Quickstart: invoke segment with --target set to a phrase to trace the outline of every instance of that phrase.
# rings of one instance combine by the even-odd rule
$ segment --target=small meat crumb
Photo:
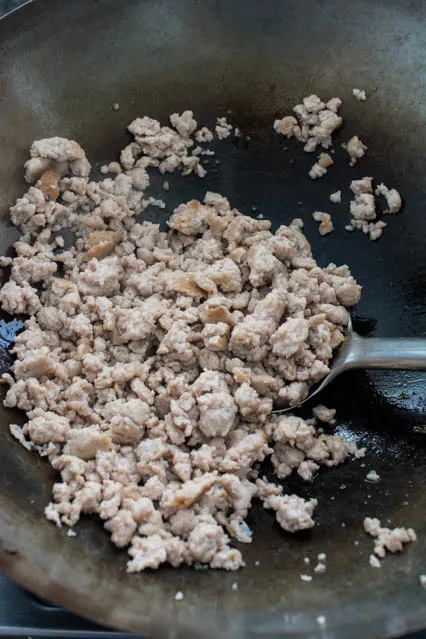
[[[239,586],[237,582],[234,582],[232,585],[232,589],[233,591],[237,591],[239,588]]]
[[[197,142],[200,143],[211,142],[214,138],[213,133],[206,127],[202,127],[202,128],[197,131],[196,130],[195,136],[194,136]]]
[[[314,572],[318,574],[321,574],[326,572],[326,564],[321,562],[318,562],[314,569]]]
[[[366,517],[364,520],[364,530],[370,535],[375,538],[374,545],[374,554],[381,558],[385,557],[387,551],[394,553],[403,551],[403,545],[411,542],[415,542],[417,538],[415,531],[411,528],[398,528],[390,529],[386,527],[382,527],[379,519]]]
[[[324,405],[320,404],[313,408],[313,414],[315,418],[324,423],[334,423],[335,421],[336,409],[328,408]]]
[[[383,211],[384,214],[394,214],[398,213],[401,209],[402,205],[402,199],[400,193],[395,189],[390,189],[382,183],[376,187],[375,194],[378,196],[383,195],[386,200],[389,208]]]
[[[347,152],[350,157],[350,166],[355,166],[359,160],[364,156],[368,148],[359,138],[359,137],[355,135],[346,143],[341,146],[347,151]]]
[[[120,107],[119,103],[114,103],[113,106],[113,110],[115,111],[119,111]]]
[[[228,123],[227,118],[225,117],[217,118],[217,123],[215,129],[216,134],[220,140],[226,139],[231,135],[232,131],[232,125]]]
[[[367,98],[365,90],[354,88],[352,91],[353,96],[355,97],[357,101],[365,101]]]
[[[169,181],[165,180],[162,185],[163,190],[168,191],[169,191],[170,187]]]
[[[379,559],[374,554],[370,554],[369,557],[369,563],[372,567],[377,568],[381,568],[381,563]]]
[[[360,230],[365,234],[369,235],[370,240],[376,240],[382,236],[384,228],[388,225],[382,220],[375,221],[377,217],[376,203],[374,197],[372,183],[372,177],[363,177],[365,178],[351,181],[350,188],[355,196],[354,200],[350,202],[350,210],[352,217],[350,224],[344,227],[347,231]],[[391,192],[383,184],[376,188],[376,195],[380,193],[385,195]],[[390,199],[394,207],[398,206],[396,200]],[[399,199],[399,206],[401,206],[401,199],[398,193]],[[392,212],[397,212],[394,208]],[[385,212],[391,212],[390,210]]]
[[[175,597],[174,597],[176,601],[180,601],[184,599],[184,595],[183,592],[179,591],[177,593],[176,591]]]
[[[332,98],[326,103],[321,100],[317,95],[313,94],[304,98],[301,104],[297,104],[293,110],[297,117],[288,115],[274,122],[274,129],[280,134],[288,138],[294,137],[304,144],[304,150],[310,153],[315,151],[319,145],[326,149],[330,147],[332,143],[332,137],[334,133],[342,124],[342,119],[337,113],[342,103],[339,98]]]
[[[313,578],[311,575],[302,574],[301,573],[300,578],[303,582],[311,582]]]
[[[354,452],[354,456],[356,459],[360,459],[365,457],[367,449],[365,448],[367,447],[363,447]]]
[[[326,623],[326,617],[324,615],[320,615],[316,617],[316,620],[319,625],[325,625]]]
[[[330,194],[329,198],[332,203],[341,203],[342,200],[341,195],[341,190],[339,190]]]
[[[420,583],[423,588],[426,588],[426,574],[421,574],[423,575],[419,575],[419,577]]]
[[[317,179],[323,177],[327,173],[328,167],[334,164],[334,161],[328,153],[323,152],[319,156],[317,161],[312,167],[309,172],[309,176],[313,179]]]
[[[323,212],[317,211],[313,213],[313,217],[315,221],[320,223],[319,230],[320,235],[324,236],[330,233],[334,230],[334,226],[331,219],[330,215]]]
[[[366,480],[370,482],[379,482],[381,479],[380,475],[374,470],[370,470],[366,476]]]

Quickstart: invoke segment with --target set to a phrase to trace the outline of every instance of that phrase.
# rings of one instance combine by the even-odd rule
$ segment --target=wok
[[[33,138],[62,134],[80,141],[92,162],[110,161],[126,142],[125,124],[138,115],[148,114],[165,121],[170,113],[192,107],[200,123],[210,125],[224,113],[242,130],[244,138],[220,143],[221,171],[213,162],[206,180],[176,180],[167,197],[169,208],[186,198],[201,197],[206,188],[225,194],[243,213],[257,207],[277,225],[302,216],[318,262],[347,263],[365,288],[353,322],[358,331],[379,336],[426,335],[426,162],[425,158],[426,50],[425,8],[423,1],[365,0],[202,0],[75,0],[71,3],[38,0],[0,21],[0,250],[5,252],[17,235],[8,222],[8,207],[23,189],[22,168]],[[357,435],[369,450],[366,459],[323,472],[311,486],[289,485],[303,495],[320,496],[316,527],[307,534],[291,536],[279,529],[270,513],[254,509],[248,521],[255,531],[255,541],[244,549],[247,566],[240,574],[167,568],[134,576],[125,575],[125,552],[114,549],[99,522],[87,517],[77,527],[78,537],[69,538],[42,517],[55,476],[46,463],[23,449],[8,435],[8,424],[24,416],[1,407],[0,484],[0,569],[33,592],[105,624],[153,637],[346,637],[394,636],[426,627],[426,596],[419,583],[419,574],[426,573],[426,541],[425,375],[420,373],[349,372],[324,392],[323,402],[337,407],[340,429]],[[345,125],[336,146],[341,157],[325,179],[312,182],[307,174],[314,158],[271,134],[274,117],[288,113],[296,102],[313,91],[326,98],[338,95],[344,99]],[[329,193],[366,174],[402,190],[406,210],[391,220],[382,240],[373,244],[362,233],[346,234],[347,206],[330,210]],[[361,531],[365,515],[378,516],[385,524],[414,526],[420,539],[399,555],[386,558],[380,571],[367,564],[373,541]],[[350,170],[339,143],[356,133],[370,146],[367,158]],[[315,558],[320,551],[328,554],[328,571],[307,584],[300,581],[305,555]],[[337,231],[321,239],[310,214],[317,209],[332,212]],[[358,104],[350,93],[354,86],[374,91],[366,103]],[[377,486],[366,483],[363,477],[373,467],[383,478]],[[4,317],[3,338],[16,326]],[[325,615],[327,622],[320,630],[316,616]],[[183,602],[173,599],[177,590],[184,592]]]

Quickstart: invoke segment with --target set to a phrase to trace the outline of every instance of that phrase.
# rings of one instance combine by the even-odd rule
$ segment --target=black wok
[[[82,144],[93,162],[109,161],[126,142],[125,125],[137,115],[147,114],[165,120],[170,112],[192,107],[199,121],[212,126],[215,117],[226,114],[252,139],[223,142],[220,148],[221,170],[213,163],[206,181],[178,180],[167,197],[170,207],[186,198],[201,196],[207,187],[225,194],[245,213],[257,207],[277,225],[301,216],[319,262],[347,262],[365,289],[354,320],[357,331],[382,336],[424,335],[426,331],[426,137],[426,19],[422,0],[202,0],[72,0],[40,0],[0,21],[0,250],[5,252],[17,235],[8,222],[8,206],[23,189],[22,166],[33,138],[55,135],[71,136]],[[125,553],[115,550],[98,522],[86,517],[77,528],[78,537],[69,538],[42,517],[54,477],[47,464],[19,446],[8,434],[8,424],[23,417],[1,407],[0,450],[0,569],[37,594],[101,622],[152,637],[362,637],[393,636],[426,627],[426,596],[418,577],[426,571],[426,539],[425,376],[419,373],[351,372],[336,381],[324,395],[324,402],[337,407],[340,426],[361,437],[368,449],[367,458],[325,472],[309,487],[291,486],[302,494],[323,495],[317,513],[318,526],[306,535],[290,536],[280,530],[269,513],[253,510],[249,522],[255,530],[255,542],[244,550],[248,566],[239,574],[168,568],[135,576],[125,575]],[[311,92],[343,98],[346,123],[338,143],[357,132],[370,148],[366,160],[350,170],[337,144],[339,161],[326,178],[313,183],[306,174],[313,158],[272,135],[271,124],[277,115],[287,113],[296,102]],[[330,210],[329,193],[348,184],[350,177],[372,175],[401,190],[406,202],[404,213],[392,219],[381,241],[372,244],[362,233],[350,235],[342,230],[348,219],[347,207],[332,209],[337,231],[321,239],[311,215],[315,209]],[[414,526],[420,538],[400,555],[386,558],[380,571],[368,566],[373,541],[361,531],[365,515],[379,516],[386,524]],[[304,555],[328,554],[328,571],[310,583],[300,582]],[[353,86],[375,91],[366,103],[358,104],[350,94]],[[364,483],[365,474],[372,467],[383,477],[379,485]],[[325,615],[328,623],[320,630],[316,616]],[[185,599],[176,603],[174,594],[183,590]],[[2,333],[13,330],[6,322]]]

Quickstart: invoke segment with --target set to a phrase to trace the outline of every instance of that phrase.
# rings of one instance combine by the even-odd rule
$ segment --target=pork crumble
[[[381,567],[381,563],[376,558],[384,558],[387,552],[395,553],[403,551],[403,545],[408,543],[415,542],[417,538],[415,531],[411,528],[398,528],[390,529],[386,527],[382,527],[379,519],[366,517],[363,523],[365,532],[374,538],[374,555],[370,555],[370,564],[374,567]]]
[[[345,266],[318,267],[298,223],[271,232],[271,222],[242,215],[220,194],[207,192],[203,203],[193,200],[176,207],[168,222],[169,231],[137,218],[147,205],[143,194],[149,183],[148,166],[156,166],[161,173],[176,170],[202,175],[199,156],[188,155],[192,134],[201,141],[209,137],[188,112],[171,116],[172,130],[149,118],[138,118],[128,126],[136,139],[121,152],[120,164],[115,162],[113,175],[98,182],[90,180],[90,166],[82,148],[74,141],[55,137],[34,142],[24,173],[31,186],[10,210],[11,220],[22,232],[13,258],[2,258],[2,265],[11,267],[10,278],[0,291],[0,304],[4,311],[27,315],[24,330],[15,338],[13,374],[2,376],[9,386],[4,405],[25,410],[28,420],[24,426],[10,425],[13,437],[49,460],[62,479],[53,486],[53,499],[44,512],[57,526],[75,526],[83,513],[96,513],[117,546],[129,548],[128,572],[136,572],[168,562],[174,567],[184,563],[234,570],[245,564],[239,550],[231,547],[231,539],[250,544],[252,532],[244,521],[254,498],[260,499],[265,508],[274,510],[279,524],[289,533],[313,527],[316,501],[285,493],[282,487],[259,477],[259,463],[270,457],[277,478],[282,479],[295,472],[308,482],[320,465],[335,466],[356,450],[356,445],[336,435],[316,434],[315,419],[305,420],[293,415],[270,415],[275,402],[296,404],[308,394],[310,386],[327,375],[333,351],[343,341],[349,316],[347,308],[359,302],[361,289]],[[67,228],[75,234],[71,247],[67,249],[61,232]]]
[[[296,116],[285,116],[274,121],[274,128],[277,133],[288,138],[295,138],[304,144],[304,152],[313,153],[319,145],[326,149],[332,148],[333,137],[344,121],[338,114],[339,110],[342,105],[340,98],[332,98],[327,102],[323,102],[317,95],[313,94],[304,98],[301,104],[297,104],[293,109]],[[388,224],[381,219],[374,221],[377,217],[376,205],[373,192],[372,178],[366,177],[361,180],[353,180],[349,186],[355,195],[355,200],[350,203],[351,221],[344,228],[348,231],[361,230],[373,241],[379,239]],[[377,197],[381,196],[385,198],[388,208],[382,211],[383,214],[396,214],[402,209],[402,197],[396,189],[390,189],[382,183],[377,186],[375,193]],[[368,148],[355,134],[346,142],[341,145],[350,157],[350,166],[354,167],[360,159],[364,157]],[[334,160],[329,153],[321,152],[308,174],[314,180],[325,176],[330,166],[334,164]],[[329,234],[334,228],[329,214],[316,211],[313,218],[322,223],[318,229],[321,235]],[[341,189],[330,194],[330,202],[335,203],[341,203]],[[358,101],[362,101],[366,99],[365,91],[358,89],[353,89],[353,94]]]

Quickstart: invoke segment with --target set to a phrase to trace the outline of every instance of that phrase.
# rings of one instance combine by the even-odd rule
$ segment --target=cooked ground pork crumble
[[[89,179],[90,164],[78,143],[60,137],[35,141],[24,170],[30,189],[10,210],[11,219],[23,234],[14,246],[17,256],[2,259],[2,265],[11,267],[10,278],[0,291],[2,310],[29,315],[15,342],[13,375],[3,375],[9,386],[4,405],[25,411],[29,421],[22,427],[11,425],[11,434],[25,446],[48,458],[62,479],[53,486],[53,500],[46,508],[46,517],[58,525],[74,526],[85,512],[98,514],[116,546],[129,548],[128,572],[136,572],[168,562],[174,567],[186,562],[234,571],[245,563],[239,550],[231,547],[231,538],[249,544],[253,533],[244,521],[255,497],[276,513],[277,522],[289,533],[313,527],[316,501],[285,493],[282,486],[259,477],[259,464],[269,457],[279,480],[295,472],[308,481],[321,464],[334,467],[356,450],[356,445],[336,435],[316,434],[316,419],[304,420],[293,415],[270,415],[275,402],[296,404],[307,395],[310,386],[327,375],[333,351],[343,340],[351,306],[359,301],[361,289],[345,266],[318,267],[297,222],[271,233],[271,222],[241,215],[223,196],[208,191],[202,203],[194,200],[179,205],[168,220],[169,230],[163,233],[158,225],[136,219],[146,206],[144,191],[149,184],[148,166],[156,166],[162,173],[175,170],[202,174],[199,156],[188,155],[192,134],[199,141],[211,138],[208,129],[198,129],[191,112],[171,115],[172,130],[149,118],[138,118],[128,126],[136,139],[121,152],[120,162],[107,167],[113,176],[96,182]],[[70,229],[76,237],[71,248],[65,248],[61,230]],[[317,417],[327,422],[334,417],[334,411],[318,406]],[[327,147],[326,130],[316,136]]]
[[[415,531],[411,528],[398,528],[390,529],[386,527],[382,527],[379,519],[366,517],[364,520],[364,529],[370,536],[374,537],[374,555],[370,556],[370,564],[374,567],[380,567],[381,565],[374,557],[384,558],[387,551],[392,553],[401,552],[403,549],[403,545],[418,540]]]
[[[277,133],[288,138],[295,138],[304,144],[304,151],[311,153],[315,151],[319,145],[327,150],[333,145],[333,137],[343,123],[343,119],[337,114],[343,102],[340,98],[332,98],[327,102],[323,102],[317,95],[313,94],[304,98],[302,103],[295,106],[293,110],[296,116],[285,116],[274,121],[274,128]],[[379,239],[388,224],[381,219],[377,220],[377,213],[372,184],[372,178],[367,177],[351,182],[350,187],[356,197],[350,204],[350,211],[352,218],[344,228],[348,231],[361,230],[373,241]],[[375,193],[377,197],[381,196],[385,198],[388,208],[382,211],[383,214],[396,214],[402,209],[402,199],[397,189],[390,189],[382,183],[377,186]],[[354,167],[361,158],[366,154],[367,147],[360,139],[356,134],[340,146],[350,155],[350,166]],[[307,174],[314,180],[325,176],[329,168],[335,162],[329,153],[322,152]],[[313,215],[315,220],[320,222],[319,231],[322,236],[331,232],[334,228],[329,214],[316,211]],[[330,194],[330,202],[335,203],[341,203],[341,189]],[[363,90],[353,89],[353,95],[361,102],[367,98]]]

